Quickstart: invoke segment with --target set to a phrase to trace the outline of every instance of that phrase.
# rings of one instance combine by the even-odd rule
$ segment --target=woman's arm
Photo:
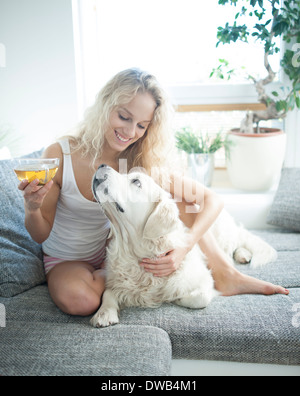
[[[156,276],[168,276],[178,268],[186,255],[193,247],[198,242],[203,241],[203,248],[207,251],[207,240],[208,231],[223,209],[224,205],[219,196],[201,184],[189,179],[174,175],[171,179],[170,192],[176,201],[180,211],[180,215],[181,219],[190,230],[191,237],[189,245],[185,248],[179,248],[167,253],[166,255],[155,260],[147,259],[143,259],[142,265],[147,272],[151,272]]]
[[[199,242],[219,216],[224,207],[224,204],[221,198],[215,193],[201,184],[189,178],[184,178],[175,175],[172,179],[173,183],[171,185],[171,194],[177,202],[180,210],[180,217],[185,224],[190,230],[191,237],[190,242],[190,250],[197,243]]]
[[[22,192],[23,190],[25,214],[25,226],[34,241],[38,243],[43,243],[49,236],[53,226],[56,211],[56,207],[59,196],[62,176],[62,153],[59,144],[55,144],[46,149],[43,155],[44,158],[60,158],[60,164],[59,169],[54,179],[42,187],[38,186],[38,180],[35,180],[29,184],[27,180],[23,180],[18,187]]]

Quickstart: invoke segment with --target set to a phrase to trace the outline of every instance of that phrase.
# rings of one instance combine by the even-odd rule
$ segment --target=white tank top
[[[62,187],[57,205],[55,218],[52,230],[48,238],[42,245],[43,250],[46,255],[57,258],[70,261],[75,260],[85,259],[94,255],[104,249],[110,228],[110,223],[102,210],[100,205],[85,198],[79,191],[74,175],[69,143],[68,139],[59,142],[62,148],[64,157]]]

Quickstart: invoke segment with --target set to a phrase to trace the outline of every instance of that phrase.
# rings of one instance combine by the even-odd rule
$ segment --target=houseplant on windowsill
[[[198,134],[194,133],[191,128],[186,127],[182,129],[175,134],[177,148],[187,154],[187,158],[188,172],[191,177],[209,187],[211,187],[215,163],[214,158],[215,152],[224,147],[228,154],[229,150],[229,144],[226,138],[222,137],[221,131],[214,138],[208,135]]]
[[[236,6],[241,5],[235,16],[235,21],[233,25],[226,23],[225,27],[219,27],[217,37],[219,41],[217,45],[234,43],[239,40],[248,44],[251,36],[264,46],[264,57],[262,61],[268,74],[262,79],[251,76],[247,78],[253,81],[258,95],[258,101],[265,105],[265,110],[248,112],[240,127],[230,132],[230,138],[235,144],[228,162],[228,172],[233,185],[237,188],[254,191],[269,190],[279,178],[285,155],[286,136],[282,130],[271,129],[259,126],[261,121],[284,119],[288,112],[300,107],[300,54],[298,53],[300,40],[300,0],[284,1],[281,8],[281,0],[219,0],[220,5],[230,4]],[[281,66],[289,81],[285,86],[279,86],[279,89],[269,88],[276,78],[276,74],[271,67],[270,58],[274,54],[279,53],[280,49],[276,43],[279,38],[282,42],[284,50],[282,55]],[[212,72],[211,76],[216,75],[222,78],[231,77],[235,70],[231,69],[229,61],[221,60],[220,66]],[[246,17],[254,22],[250,27],[240,21]]]

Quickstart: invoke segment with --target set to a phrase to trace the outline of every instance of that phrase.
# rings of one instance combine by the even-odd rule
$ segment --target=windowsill
[[[274,197],[274,195],[277,190],[277,186],[275,186],[271,189],[267,191],[246,191],[237,189],[233,186],[231,182],[226,168],[215,168],[214,174],[211,188],[217,193],[222,194],[240,195],[263,196],[269,196]]]
[[[226,210],[233,216],[236,221],[243,224],[247,229],[263,229],[274,228],[267,224],[267,218],[275,196],[276,190],[276,185],[272,190],[259,192],[244,191],[235,189],[231,183],[226,169],[215,169],[212,186],[212,190],[221,196]]]
[[[214,190],[225,189],[232,189],[234,188],[231,183],[229,177],[228,173],[226,168],[216,168],[214,171],[213,179],[211,188],[212,187]]]

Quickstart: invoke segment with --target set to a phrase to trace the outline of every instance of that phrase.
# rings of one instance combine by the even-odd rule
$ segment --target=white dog
[[[91,320],[91,324],[96,327],[105,327],[119,322],[118,314],[119,308],[132,306],[153,307],[158,307],[164,302],[172,302],[188,308],[205,308],[218,293],[214,288],[214,282],[211,274],[206,265],[206,259],[197,244],[188,254],[178,270],[170,276],[161,278],[155,277],[150,273],[145,272],[139,264],[143,258],[154,258],[187,243],[188,230],[179,218],[179,213],[177,205],[170,195],[156,184],[152,178],[142,173],[132,173],[122,175],[105,165],[101,165],[95,175],[93,181],[93,190],[95,197],[100,204],[111,223],[110,240],[107,249],[106,261],[107,279],[101,307]],[[237,226],[232,218],[227,212],[223,211],[211,229],[218,243],[233,263],[233,258],[240,263],[251,263],[252,267],[257,267],[275,260],[277,256],[276,251],[266,243],[243,228]]]

